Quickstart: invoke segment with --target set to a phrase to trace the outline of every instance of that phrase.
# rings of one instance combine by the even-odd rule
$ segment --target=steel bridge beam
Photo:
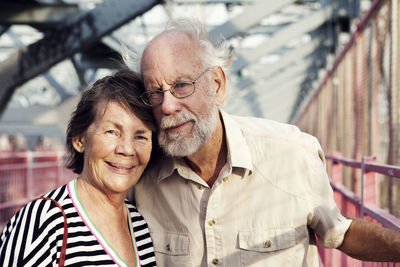
[[[242,90],[250,86],[254,85],[258,88],[257,84],[268,84],[268,87],[278,85],[290,78],[293,75],[300,72],[304,72],[312,63],[312,58],[305,58],[296,64],[287,65],[286,68],[282,68],[282,71],[280,71],[271,77],[269,70],[272,68],[267,68],[265,73],[261,72],[250,78],[246,78],[240,81],[236,86],[237,88]],[[275,69],[275,65],[274,67],[275,71],[281,70],[279,69]]]
[[[25,24],[34,26],[36,25],[57,24],[69,17],[76,14],[79,10],[79,6],[75,4],[44,4],[33,2],[0,2],[0,24],[4,25],[21,24]]]
[[[276,97],[269,97],[266,95],[260,98],[260,100],[263,104],[263,116],[267,118],[273,118],[279,121],[287,123],[293,106],[297,96],[298,89],[304,77],[300,77],[296,78],[281,85],[277,90],[281,92],[279,96],[279,102]]]
[[[242,13],[238,15],[230,20],[216,27],[210,31],[210,38],[214,43],[222,36],[227,39],[244,32],[251,27],[258,24],[263,18],[280,10],[284,7],[296,1],[294,0],[282,0],[278,1],[274,0],[256,0],[253,5],[246,6]]]
[[[210,38],[213,43],[216,43],[221,36],[227,39],[231,38],[236,35],[240,34],[247,31],[250,28],[258,24],[265,17],[269,15],[277,12],[286,6],[295,2],[295,0],[283,0],[279,1],[269,0],[256,0],[253,5],[246,6],[242,13],[228,21],[223,24],[216,27],[210,31]],[[253,115],[257,116],[261,116],[261,108],[257,99],[258,98],[257,93],[253,92],[249,92],[246,96],[247,104],[249,105]]]
[[[2,86],[0,93],[0,114],[4,110],[15,89],[30,79],[46,71],[59,62],[71,56],[77,52],[89,47],[100,41],[102,37],[107,35],[117,28],[150,9],[160,1],[155,0],[106,0],[95,8],[83,14],[78,14],[67,21],[56,30],[37,42],[17,51],[13,54],[0,65],[0,83]]]
[[[303,45],[301,45],[288,51],[279,58],[279,60],[271,64],[255,65],[251,66],[253,73],[254,71],[254,75],[251,76],[255,78],[262,77],[267,77],[288,66],[294,65],[296,61],[303,60],[308,56],[314,53],[318,48],[321,42],[315,38],[315,39]]]
[[[70,112],[75,108],[78,103],[80,99],[80,94],[68,98],[64,101],[56,108],[50,109],[43,112],[33,119],[33,125],[56,125],[60,128],[63,133],[66,133]]]
[[[322,25],[326,21],[329,10],[320,10],[304,17],[304,18],[285,27],[279,31],[270,38],[264,41],[254,49],[240,53],[238,53],[237,58],[233,63],[233,72],[237,72],[244,68],[248,65],[260,59],[261,57],[269,54],[284,46],[286,44],[291,40],[304,34],[312,31],[316,29]]]

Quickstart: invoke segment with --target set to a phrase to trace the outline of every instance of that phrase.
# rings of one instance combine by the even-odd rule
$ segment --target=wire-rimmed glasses
[[[195,80],[191,81],[182,81],[174,83],[169,89],[165,90],[159,89],[147,91],[140,96],[141,101],[146,105],[152,107],[160,105],[163,101],[164,93],[170,91],[173,96],[180,99],[188,97],[194,93],[196,88],[196,84],[203,75],[208,71],[213,68],[208,68],[200,74]]]

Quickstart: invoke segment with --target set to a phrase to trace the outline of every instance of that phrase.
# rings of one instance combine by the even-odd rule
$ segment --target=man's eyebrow
[[[179,82],[189,82],[193,79],[191,78],[190,77],[185,75],[186,76],[181,76],[177,77],[175,81],[174,82],[174,83]]]

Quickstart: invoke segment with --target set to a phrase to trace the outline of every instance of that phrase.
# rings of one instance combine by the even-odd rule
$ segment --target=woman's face
[[[150,158],[152,146],[152,132],[135,114],[127,110],[123,106],[116,102],[111,101],[103,108],[99,108],[96,120],[92,123],[83,137],[76,137],[73,141],[74,148],[79,152],[84,153],[84,165],[81,177],[105,193],[124,193],[131,187],[137,183],[145,168]]]

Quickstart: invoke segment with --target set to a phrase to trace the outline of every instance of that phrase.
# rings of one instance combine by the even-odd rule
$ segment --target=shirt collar
[[[251,173],[253,170],[251,154],[242,131],[240,127],[233,117],[220,109],[221,118],[222,117],[225,129],[224,129],[226,137],[228,149],[228,160],[232,167],[235,167],[247,169]]]
[[[227,164],[232,167],[241,168],[245,169],[246,172],[250,174],[253,170],[251,155],[247,144],[240,127],[232,116],[221,110],[219,110],[224,124],[224,132],[226,137],[228,152]],[[187,166],[183,163],[183,159],[175,159],[160,152],[154,154],[155,158],[151,160],[144,176],[148,176],[157,180],[158,183],[172,174],[176,170],[180,174],[187,177],[190,173]]]

